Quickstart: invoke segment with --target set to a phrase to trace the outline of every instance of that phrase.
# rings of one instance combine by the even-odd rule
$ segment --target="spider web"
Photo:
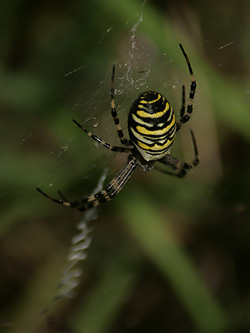
[[[147,85],[148,78],[151,72],[151,63],[150,54],[141,41],[137,41],[137,32],[140,25],[143,21],[143,12],[146,1],[144,1],[141,12],[137,14],[137,20],[128,32],[127,49],[127,61],[121,61],[121,65],[117,60],[117,72],[115,80],[115,95],[118,99],[122,97],[127,99],[132,90],[144,89]],[[72,245],[69,251],[68,260],[63,271],[56,296],[53,300],[58,300],[65,297],[73,297],[75,294],[75,288],[79,285],[82,272],[79,264],[86,259],[88,254],[87,251],[91,243],[91,239],[90,232],[92,231],[91,222],[98,218],[97,207],[84,213],[83,218],[76,227],[80,231],[72,237],[71,241]],[[109,123],[114,133],[113,142],[117,141],[116,134],[116,129],[113,123],[110,112],[110,92],[105,98],[106,111],[100,120],[98,111],[96,115],[94,110],[104,106],[101,100],[103,97],[103,87],[106,85],[111,86],[105,77],[104,79],[100,81],[96,90],[92,94],[87,101],[85,100],[79,102],[75,102],[72,108],[73,111],[80,109],[82,103],[86,104],[88,110],[91,110],[85,119],[83,119],[84,126],[89,126],[97,129],[102,126],[105,122]],[[75,140],[74,137],[70,137],[67,143],[59,149],[56,155],[60,162],[60,158],[70,149],[72,149],[72,144]],[[64,78],[68,79],[80,73],[90,65],[84,64],[66,73]],[[113,27],[108,27],[97,42],[97,47],[101,47],[109,35],[113,31]],[[93,193],[93,194],[101,190],[106,177],[107,169],[107,165]],[[128,103],[119,109],[119,116],[124,113],[126,118]],[[140,61],[140,72],[137,78],[133,77],[135,68]],[[92,142],[89,144],[94,144],[99,149],[99,144]],[[52,187],[55,185],[51,182],[49,186]]]
[[[92,230],[90,226],[90,221],[97,219],[97,208],[95,208],[85,212],[84,217],[77,227],[80,231],[77,235],[73,236],[72,241],[72,246],[68,258],[69,262],[64,269],[60,286],[59,292],[56,298],[58,299],[62,297],[71,297],[74,295],[73,290],[78,286],[80,277],[83,272],[78,268],[79,262],[85,260],[87,256],[87,252],[86,251],[90,245],[91,239],[89,234]],[[143,45],[137,42],[136,36],[139,25],[143,22],[143,12],[146,1],[143,1],[142,10],[138,15],[138,19],[129,31],[128,50],[128,62],[126,62],[122,65],[118,66],[118,70],[123,69],[123,77],[116,77],[116,82],[120,83],[115,90],[115,95],[120,96],[127,94],[126,89],[129,85],[130,90],[142,88],[147,84],[147,78],[150,74],[150,70],[151,66],[149,53],[147,56],[148,59],[143,68],[143,74],[136,81],[133,76],[133,65],[138,57],[137,62],[144,55],[144,51],[142,49]],[[106,169],[100,179],[99,183],[92,193],[93,194],[98,192],[102,189],[106,177],[107,169]],[[106,38],[108,38],[108,34],[112,32],[112,27],[109,27],[102,35],[97,44],[101,45]],[[99,125],[97,118],[95,116],[91,116],[84,122],[89,122],[94,121],[93,127],[97,128]],[[84,65],[65,74],[65,77],[72,75],[85,68],[86,65]],[[110,122],[111,115],[108,111],[104,118]],[[99,89],[94,94],[95,97],[100,93]],[[103,86],[103,81],[100,81],[99,87]],[[114,133],[116,133],[115,125],[114,127],[113,125]],[[94,145],[98,147],[98,143]]]
[[[137,36],[138,29],[143,22],[143,15],[144,7],[147,1],[143,0],[141,11],[128,20],[128,30],[124,45],[125,53],[112,61],[108,61],[102,66],[103,72],[98,76],[102,77],[98,84],[95,71],[88,79],[93,89],[83,92],[80,88],[78,96],[71,96],[68,100],[68,105],[71,109],[71,115],[83,124],[83,126],[112,144],[120,144],[110,112],[110,87],[112,63],[116,63],[115,88],[115,96],[118,112],[124,131],[127,136],[127,117],[130,106],[141,90],[146,90],[150,86],[148,81],[151,73],[151,61],[150,46],[148,47],[145,40]],[[80,154],[84,151],[85,157],[89,160],[94,153],[96,161],[94,161],[90,168],[95,168],[101,159],[104,168],[109,166],[109,159],[114,159],[114,154],[110,155],[106,150],[95,142],[88,142],[88,150],[78,144],[76,137],[80,130],[75,127],[73,137],[69,133],[65,133],[65,143],[55,151],[51,151],[51,155],[58,158],[58,168],[60,168],[60,159],[71,149],[76,149]],[[71,70],[64,75],[66,81],[69,86],[78,78],[86,75],[85,70],[96,66],[91,63],[87,63]],[[111,25],[102,34],[96,43],[95,49],[97,50],[110,43],[110,39],[115,32],[115,28]],[[47,184],[51,187],[57,187],[57,182],[55,173],[45,176],[45,178],[37,185],[42,186]],[[111,128],[108,133],[102,130],[107,127]],[[102,156],[109,154],[107,158],[103,160]],[[89,176],[82,176],[84,180]],[[32,133],[28,137],[23,139],[24,142]],[[81,160],[79,164],[81,169]]]
[[[154,50],[154,46],[140,32],[140,25],[144,24],[144,9],[148,1],[144,1],[140,11],[132,18],[127,21],[129,22],[126,41],[123,46],[124,52],[113,61],[116,65],[115,88],[115,97],[119,116],[126,134],[126,120],[129,107],[140,92],[149,89],[161,91],[166,90],[169,100],[176,99],[175,89],[180,97],[181,83],[178,77],[172,72],[171,67],[172,60],[167,53],[162,53],[160,57],[155,55]],[[114,124],[110,114],[110,91],[109,89],[112,64],[110,58],[102,67],[104,72],[99,76],[103,77],[97,82],[95,73],[88,79],[94,82],[91,87],[97,86],[89,90],[83,98],[78,99],[74,96],[69,100],[68,105],[72,104],[71,110],[75,118],[91,131],[95,133],[111,144],[116,144],[117,140],[117,136]],[[78,285],[79,271],[72,270],[79,261],[86,258],[86,252],[77,251],[74,246],[70,255],[70,262],[65,271],[60,285],[67,288],[57,295],[60,296],[69,296],[74,288]],[[98,161],[102,160],[102,164],[104,169],[109,167],[111,159],[116,159],[96,143],[90,141],[89,145],[96,146],[97,152],[101,157],[95,156],[90,168],[91,170],[97,166]],[[85,63],[65,73],[65,79],[70,81],[84,73],[90,67],[94,67],[93,64]],[[104,31],[96,43],[96,50],[105,46],[112,37],[116,30],[114,26],[109,26]],[[158,82],[158,87],[151,88],[151,78],[152,68],[159,59],[162,66],[167,69],[168,75],[157,72]],[[75,149],[73,146],[76,142],[75,134],[68,137],[68,141],[54,154],[60,159],[69,149]],[[211,50],[210,53],[217,53],[225,49],[234,45],[235,41],[229,41]],[[80,156],[84,150],[85,158],[91,158],[91,151],[79,146],[76,148]],[[103,128],[110,128],[110,134],[103,130]],[[89,174],[81,176],[85,182]],[[106,72],[105,68],[109,68],[110,73]],[[89,244],[84,246],[84,250],[88,248]],[[51,182],[50,184],[51,188],[55,184]],[[107,154],[106,159],[101,158]],[[80,230],[80,235],[84,231]],[[77,252],[77,257],[73,253]],[[51,175],[54,179],[55,174]],[[45,177],[44,182],[48,181]],[[188,76],[188,70],[185,75]],[[75,128],[75,132],[79,129]]]

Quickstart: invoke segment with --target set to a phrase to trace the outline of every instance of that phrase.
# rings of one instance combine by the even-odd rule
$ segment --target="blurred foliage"
[[[114,0],[104,1],[36,1],[18,0],[14,2],[2,0],[0,6],[1,17],[0,28],[1,53],[0,60],[1,151],[0,296],[0,332],[175,332],[250,332],[250,271],[248,264],[250,257],[250,215],[249,211],[250,167],[250,46],[248,42],[250,35],[250,5],[248,1],[159,1]],[[93,241],[88,251],[88,259],[82,264],[83,274],[74,298],[51,301],[55,296],[63,267],[66,263],[71,239],[77,232],[75,227],[81,218],[81,214],[44,199],[34,190],[38,186],[55,197],[60,189],[69,198],[82,198],[92,191],[104,169],[109,168],[108,180],[112,178],[126,159],[93,144],[72,122],[73,117],[108,142],[119,144],[110,114],[110,79],[112,64],[116,63],[116,100],[118,112],[124,128],[129,107],[140,91],[151,89],[162,92],[171,102],[177,113],[181,103],[181,88],[184,83],[188,91],[190,80],[187,67],[178,46],[179,41],[183,44],[191,62],[198,85],[192,119],[178,135],[172,154],[190,162],[193,153],[188,129],[192,128],[195,133],[199,149],[200,165],[184,179],[180,180],[155,171],[146,174],[138,170],[117,198],[98,209],[98,218],[93,224]],[[131,65],[131,78],[126,76]]]

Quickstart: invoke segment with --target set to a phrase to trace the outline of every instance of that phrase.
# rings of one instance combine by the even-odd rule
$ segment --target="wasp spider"
[[[128,157],[127,162],[121,170],[111,181],[106,188],[95,194],[77,201],[68,202],[65,198],[59,199],[53,198],[38,188],[37,189],[42,195],[55,202],[68,207],[76,208],[81,211],[97,206],[110,200],[117,195],[129,179],[134,171],[139,166],[145,171],[149,171],[154,168],[155,162],[159,162],[167,166],[167,170],[162,172],[179,177],[186,176],[186,171],[193,168],[199,163],[198,152],[194,135],[190,130],[194,151],[194,161],[190,164],[180,161],[176,158],[170,155],[170,149],[175,139],[177,131],[190,119],[193,109],[193,103],[196,87],[196,82],[194,78],[193,71],[188,57],[181,44],[179,45],[187,63],[191,79],[191,83],[188,104],[186,109],[185,102],[185,85],[182,86],[182,104],[180,112],[180,119],[176,123],[174,111],[167,99],[159,93],[154,91],[147,91],[140,94],[131,107],[128,118],[128,125],[129,139],[126,138],[121,127],[115,105],[114,94],[114,87],[115,65],[113,67],[111,81],[111,114],[113,118],[122,147],[114,146],[111,145],[87,130],[75,120],[72,121],[84,132],[91,138],[113,152],[128,153]]]

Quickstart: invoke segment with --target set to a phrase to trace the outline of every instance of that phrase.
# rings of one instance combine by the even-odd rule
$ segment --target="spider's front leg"
[[[165,165],[170,169],[168,170],[162,170],[155,168],[158,170],[164,173],[178,177],[184,177],[186,174],[188,170],[192,169],[198,165],[199,164],[198,151],[198,150],[194,134],[191,130],[190,132],[194,151],[194,159],[192,163],[188,163],[181,161],[174,157],[170,155],[167,155],[162,159],[158,161]]]
[[[37,191],[50,200],[57,203],[67,207],[75,208],[81,211],[85,211],[86,210],[97,206],[110,200],[119,193],[131,176],[134,171],[138,165],[136,158],[130,155],[126,164],[120,171],[111,181],[106,188],[94,194],[79,200],[70,202],[66,200],[63,196],[59,199],[54,198],[44,192],[39,188],[37,188]]]

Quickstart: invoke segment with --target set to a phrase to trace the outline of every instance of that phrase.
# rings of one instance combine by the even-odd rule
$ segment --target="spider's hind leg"
[[[183,85],[182,92],[182,107],[180,113],[181,118],[180,119],[179,123],[177,125],[177,130],[179,130],[183,124],[187,122],[190,118],[193,110],[193,103],[195,95],[196,87],[196,80],[195,80],[191,64],[189,59],[182,45],[180,43],[179,45],[187,63],[190,75],[191,81],[189,96],[189,104],[188,102],[186,113],[185,110],[185,88]]]
[[[182,104],[180,112],[180,118],[179,122],[176,123],[177,127],[177,132],[182,126],[184,122],[185,124],[185,121],[183,121],[185,112],[185,87],[183,84],[182,89]]]
[[[115,65],[113,65],[111,80],[111,114],[113,118],[117,131],[120,142],[124,145],[130,145],[132,144],[131,141],[126,138],[121,127],[120,122],[116,109],[115,105],[114,92],[114,85],[115,69]]]
[[[132,148],[126,147],[121,147],[113,146],[103,140],[97,136],[95,135],[91,132],[87,130],[79,123],[74,119],[73,118],[73,122],[84,132],[91,138],[95,141],[96,141],[102,145],[106,148],[114,152],[127,153],[131,152]]]

